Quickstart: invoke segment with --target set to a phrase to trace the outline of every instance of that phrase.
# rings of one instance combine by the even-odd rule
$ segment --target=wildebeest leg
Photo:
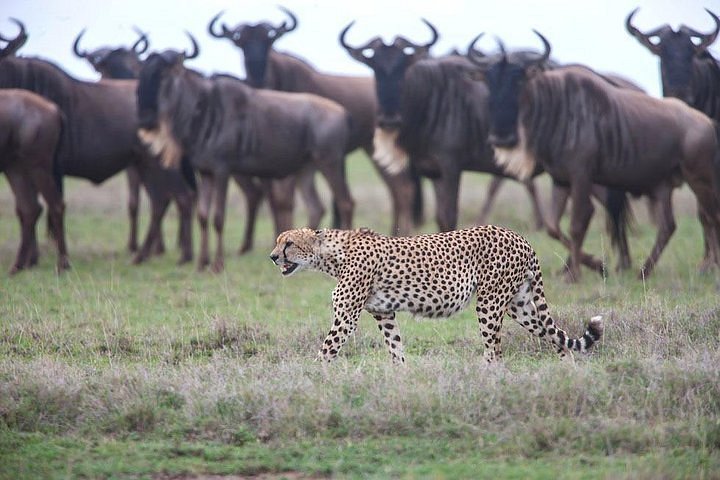
[[[216,234],[216,250],[215,259],[212,265],[212,271],[219,274],[224,268],[224,241],[223,236],[228,184],[229,180],[229,176],[225,173],[215,174],[214,181],[214,212],[213,217]]]
[[[533,216],[535,220],[535,226],[536,230],[542,230],[545,224],[544,217],[540,203],[539,197],[532,178],[527,180],[522,182],[526,189],[530,198],[531,203],[533,210]]]
[[[211,203],[213,192],[213,176],[208,173],[200,173],[200,181],[198,185],[198,199],[197,212],[200,229],[201,238],[200,245],[200,250],[197,267],[200,272],[209,264],[209,241],[208,222]]]
[[[262,189],[255,183],[251,177],[243,175],[233,175],[234,180],[243,193],[245,198],[246,206],[246,210],[245,231],[243,241],[238,252],[241,255],[251,250],[253,246],[253,241],[255,225],[258,211],[263,195]]]
[[[33,179],[35,184],[42,195],[48,207],[48,221],[58,252],[56,267],[58,272],[68,269],[70,266],[69,262],[64,229],[64,218],[65,206],[62,194],[57,187],[55,181],[50,173],[41,169],[37,169],[33,174]]]
[[[320,172],[325,178],[333,194],[333,201],[338,210],[340,219],[340,229],[351,229],[354,204],[345,176],[344,159],[342,154],[335,156],[336,160],[318,162]]]
[[[15,261],[9,272],[11,275],[16,273],[21,270],[30,266],[30,258],[33,243],[37,243],[35,227],[42,210],[37,198],[37,192],[34,186],[25,173],[14,169],[7,169],[6,175],[15,199],[16,212],[20,224],[21,234],[21,239],[20,244]]]
[[[195,198],[194,192],[185,189],[184,191],[175,193],[174,198],[177,206],[179,219],[178,238],[178,242],[181,252],[181,256],[177,264],[184,264],[192,261],[193,257],[192,242],[192,233],[193,209]]]
[[[549,236],[558,241],[570,251],[571,249],[571,240],[560,230],[560,221],[566,208],[570,193],[569,188],[553,183],[551,194],[551,208],[546,223],[546,229]],[[602,262],[591,255],[581,251],[581,260],[582,264],[593,270],[603,273],[603,266]],[[566,261],[566,265],[570,265],[570,256]],[[567,271],[564,267],[563,271]]]
[[[132,261],[133,264],[139,264],[145,261],[150,255],[156,247],[157,243],[157,238],[160,233],[162,219],[169,205],[169,201],[166,196],[153,191],[153,188],[146,188],[150,198],[151,210],[151,214],[150,223],[146,237],[140,249]]]
[[[650,275],[654,268],[660,256],[676,228],[673,211],[672,202],[672,185],[667,182],[663,182],[656,187],[652,193],[655,205],[656,217],[658,221],[658,231],[655,243],[639,274],[640,279],[644,278]]]
[[[487,220],[494,202],[501,186],[505,179],[500,176],[493,176],[487,190],[485,201],[477,218],[476,223],[479,225],[487,224]]]
[[[126,174],[128,186],[128,211],[130,227],[128,242],[128,250],[131,252],[136,252],[138,248],[138,219],[140,199],[140,175],[138,169],[134,166],[129,166],[126,170]]]
[[[411,234],[413,226],[413,202],[416,197],[416,188],[410,169],[406,168],[398,173],[394,174],[389,173],[372,160],[372,165],[374,166],[389,190],[392,203],[392,213],[393,221],[391,235],[400,236],[406,236]],[[366,153],[371,160],[373,157],[373,149],[365,148]]]
[[[315,168],[310,167],[305,169],[298,174],[298,183],[299,189],[308,210],[308,226],[312,229],[317,229],[325,213],[325,209],[321,201],[315,185]]]
[[[567,279],[572,282],[579,280],[580,276],[581,256],[583,243],[594,209],[590,196],[591,182],[586,179],[578,179],[570,186],[570,194],[573,204],[570,225],[571,253]]]
[[[441,177],[433,180],[433,184],[436,197],[436,220],[440,231],[448,231],[456,229],[458,218],[458,199],[460,176],[459,170],[444,170]]]
[[[294,174],[287,177],[270,181],[269,194],[269,199],[271,207],[274,213],[275,229],[276,236],[283,232],[292,228],[293,222],[294,193],[297,178]]]

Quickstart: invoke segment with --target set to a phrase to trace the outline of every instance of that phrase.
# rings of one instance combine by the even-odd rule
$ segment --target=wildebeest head
[[[214,38],[227,38],[243,51],[245,67],[248,81],[252,87],[260,88],[265,86],[268,57],[270,50],[275,42],[285,34],[296,29],[298,22],[296,16],[285,7],[278,7],[289,16],[291,24],[289,26],[287,20],[276,26],[266,22],[254,24],[242,23],[231,29],[223,22],[220,33],[215,30],[215,25],[224,12],[220,12],[209,22],[208,31]]]
[[[86,59],[99,74],[104,78],[124,79],[137,78],[141,64],[140,55],[146,51],[149,45],[147,35],[136,28],[134,29],[140,36],[136,42],[129,48],[122,47],[114,48],[105,47],[96,49],[92,51],[80,50],[79,46],[80,40],[86,31],[84,28],[77,36],[73,44],[73,52],[77,57]]]
[[[353,25],[354,21],[347,25],[340,34],[339,39],[340,44],[346,49],[352,58],[368,66],[374,71],[377,95],[379,104],[378,125],[382,128],[397,128],[401,122],[400,111],[403,79],[407,69],[417,61],[427,57],[430,49],[437,41],[439,37],[437,30],[429,21],[421,19],[432,31],[432,38],[427,44],[417,44],[401,36],[396,36],[391,44],[386,44],[377,36],[361,47],[351,47],[345,40],[346,34]]]
[[[159,113],[158,109],[160,93],[164,83],[171,78],[173,71],[177,71],[183,68],[183,62],[188,59],[196,58],[199,54],[199,48],[197,42],[191,34],[187,33],[192,43],[193,49],[190,54],[185,51],[169,50],[150,54],[144,62],[140,71],[137,91],[138,105],[138,111],[140,122],[139,127],[145,129],[153,129],[157,127]]]
[[[533,30],[544,44],[544,53],[537,58],[519,57],[523,60],[514,59],[507,54],[502,43],[498,40],[501,55],[490,57],[475,49],[476,42],[481,38],[482,34],[478,35],[469,46],[467,55],[470,60],[479,67],[480,75],[487,85],[489,92],[488,106],[489,110],[489,135],[488,140],[494,147],[513,148],[518,144],[518,118],[520,106],[521,93],[526,82],[542,70],[545,63],[550,57],[551,47],[546,38],[538,32]]]
[[[715,22],[715,29],[712,33],[704,34],[682,24],[676,32],[667,24],[646,33],[642,32],[632,24],[632,20],[639,9],[639,6],[626,17],[626,30],[649,50],[660,58],[661,73],[664,96],[678,98],[692,105],[694,99],[692,88],[693,59],[707,51],[706,50],[716,39],[720,31],[720,18],[711,11],[706,9]]]
[[[28,37],[24,24],[15,18],[11,18],[9,19],[20,28],[20,31],[15,38],[10,38],[0,35],[0,41],[6,42],[6,45],[0,49],[0,59],[14,55],[25,43]]]

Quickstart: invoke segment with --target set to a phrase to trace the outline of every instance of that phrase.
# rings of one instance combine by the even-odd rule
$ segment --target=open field
[[[504,366],[485,367],[473,308],[449,320],[419,320],[400,313],[408,366],[393,367],[372,319],[367,313],[336,363],[324,366],[312,360],[329,327],[332,280],[318,273],[303,273],[285,280],[267,258],[274,239],[265,209],[253,252],[245,256],[228,255],[224,274],[196,273],[194,265],[177,267],[175,211],[165,226],[166,254],[138,267],[131,266],[126,241],[125,179],[121,175],[99,188],[77,181],[66,181],[68,241],[73,269],[59,278],[54,272],[55,253],[41,225],[42,255],[39,267],[10,278],[0,272],[0,479],[37,478],[229,478],[324,478],[329,476],[375,478],[720,478],[720,275],[696,273],[703,249],[693,198],[685,188],[674,196],[678,227],[652,278],[640,282],[632,272],[599,276],[586,271],[579,285],[566,285],[559,271],[567,254],[559,244],[533,229],[526,194],[516,185],[506,184],[491,219],[524,234],[537,250],[542,263],[548,301],[559,324],[575,336],[581,333],[591,315],[605,315],[605,337],[589,356],[576,356],[575,363],[558,361],[553,352],[508,319],[503,330]],[[390,201],[367,161],[356,154],[347,168],[356,205],[356,225],[388,231]],[[19,234],[10,192],[0,179],[0,267],[7,269],[15,255]],[[637,267],[651,248],[655,233],[642,203],[637,203],[630,245]],[[465,175],[461,225],[471,225],[485,194],[486,176]],[[615,264],[602,215],[594,220],[585,248]],[[240,245],[243,203],[233,192],[227,223],[226,247],[231,253]],[[434,229],[429,187],[426,232]],[[548,184],[542,179],[543,199],[548,199]],[[306,218],[300,208],[295,223]]]

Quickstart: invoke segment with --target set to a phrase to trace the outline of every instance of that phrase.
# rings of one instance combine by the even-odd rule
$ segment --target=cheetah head
[[[276,265],[280,266],[282,275],[288,276],[298,271],[311,267],[315,264],[317,252],[317,248],[320,241],[318,234],[315,230],[304,228],[285,231],[278,236],[275,247],[270,254],[270,258]]]

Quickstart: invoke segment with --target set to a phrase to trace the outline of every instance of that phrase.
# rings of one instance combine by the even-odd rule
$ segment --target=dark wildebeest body
[[[714,120],[720,122],[720,64],[707,49],[716,40],[720,30],[720,19],[713,13],[706,9],[715,22],[715,29],[712,33],[704,34],[684,25],[680,26],[675,32],[668,24],[647,33],[642,33],[632,25],[632,20],[638,9],[634,9],[626,18],[626,30],[652,53],[660,58],[661,77],[664,96],[678,98],[693,107],[703,112]],[[697,38],[697,43],[692,41]]]
[[[418,45],[398,35],[390,45],[385,45],[378,36],[360,47],[351,47],[344,38],[354,22],[349,24],[340,34],[339,42],[353,58],[371,68],[374,72],[378,105],[375,155],[378,162],[391,172],[406,168],[409,159],[418,172],[432,179],[436,196],[436,218],[440,231],[454,230],[457,225],[459,188],[461,172],[466,170],[488,173],[496,176],[491,183],[486,201],[478,218],[478,223],[485,223],[493,200],[498,191],[502,176],[507,176],[494,160],[492,151],[483,136],[487,129],[484,116],[487,93],[485,87],[466,78],[473,67],[467,59],[454,55],[438,58],[429,58],[429,50],[438,40],[438,32],[428,21],[423,19],[432,32],[432,39],[426,44]],[[537,195],[531,180],[526,185],[533,205],[535,222],[539,228],[544,225]]]
[[[35,226],[42,210],[38,200],[38,192],[42,195],[48,207],[49,226],[58,250],[57,269],[61,271],[69,267],[64,230],[64,204],[58,178],[54,176],[54,160],[62,128],[62,116],[57,106],[39,96],[25,90],[13,89],[0,90],[0,172],[4,172],[15,197],[16,211],[21,227],[21,240],[15,261],[9,273],[13,274],[36,263],[38,252]]]
[[[618,88],[588,68],[575,66],[544,71],[538,67],[540,60],[521,63],[510,61],[506,55],[491,61],[484,57],[476,58],[471,47],[468,54],[481,68],[490,91],[490,138],[500,160],[508,170],[521,177],[530,175],[539,163],[558,182],[569,185],[573,205],[570,229],[571,244],[570,279],[577,279],[580,273],[580,251],[593,210],[589,192],[593,182],[639,194],[648,194],[659,203],[660,223],[655,244],[640,273],[647,276],[655,266],[675,227],[671,201],[672,189],[683,176],[697,196],[699,214],[708,248],[702,266],[720,265],[720,246],[718,242],[720,227],[719,197],[714,172],[713,158],[717,143],[712,122],[705,116],[676,100],[659,100],[629,89]],[[544,59],[550,55],[550,44],[540,35],[545,47]]]
[[[98,184],[132,165],[136,165],[151,200],[151,223],[145,240],[135,259],[136,263],[147,257],[159,233],[162,218],[168,203],[167,196],[172,195],[176,197],[180,211],[180,225],[182,240],[181,261],[188,261],[192,258],[191,235],[192,196],[183,179],[174,172],[166,172],[148,157],[137,138],[137,110],[135,96],[137,82],[133,80],[103,80],[99,82],[85,82],[74,79],[49,61],[33,58],[24,58],[9,56],[20,47],[9,45],[0,54],[0,88],[17,88],[31,91],[55,103],[64,115],[65,123],[57,157],[56,174],[80,177]],[[18,38],[25,37],[24,27]]]
[[[143,67],[137,95],[140,112],[141,135],[147,143],[161,145],[163,164],[172,165],[178,162],[180,154],[185,154],[192,165],[200,174],[198,213],[202,239],[199,267],[203,268],[209,263],[208,240],[208,221],[211,199],[214,194],[214,224],[217,235],[217,247],[213,270],[220,271],[224,263],[222,237],[228,175],[235,173],[271,178],[279,178],[295,174],[311,165],[316,166],[327,179],[339,208],[341,223],[347,226],[351,224],[353,204],[344,176],[344,153],[349,129],[347,113],[339,104],[314,95],[257,90],[230,76],[218,76],[208,79],[183,67],[184,53],[168,51],[148,57]],[[292,223],[292,203],[276,205],[276,230],[285,231]]]
[[[214,27],[222,12],[212,19],[208,28],[210,34],[217,38],[227,38],[243,51],[245,68],[249,84],[257,88],[264,88],[289,92],[306,92],[328,98],[342,105],[352,118],[346,153],[362,147],[372,159],[373,155],[373,140],[377,105],[374,89],[374,80],[370,77],[332,75],[319,72],[307,63],[293,55],[275,50],[272,45],[286,33],[297,28],[297,19],[291,12],[283,9],[291,17],[292,25],[288,26],[286,21],[276,27],[266,22],[255,24],[242,23],[230,29],[223,23],[221,32],[215,32]],[[413,219],[413,198],[419,207],[418,186],[409,171],[403,170],[391,174],[374,163],[380,175],[389,188],[393,204],[393,221],[392,234],[407,235],[411,232]],[[416,211],[416,219],[421,215]]]
[[[130,48],[120,47],[115,48],[109,47],[98,48],[91,51],[81,50],[79,46],[81,39],[85,32],[84,28],[76,38],[73,44],[73,53],[78,57],[84,59],[101,75],[101,79],[136,79],[141,66],[140,56],[148,49],[147,35],[139,31],[140,37]],[[130,229],[128,241],[128,251],[137,252],[138,248],[138,219],[140,199],[140,173],[135,165],[130,165],[126,170],[128,185],[128,209],[130,224]],[[165,251],[162,230],[160,230],[153,249],[155,253],[160,254]]]

